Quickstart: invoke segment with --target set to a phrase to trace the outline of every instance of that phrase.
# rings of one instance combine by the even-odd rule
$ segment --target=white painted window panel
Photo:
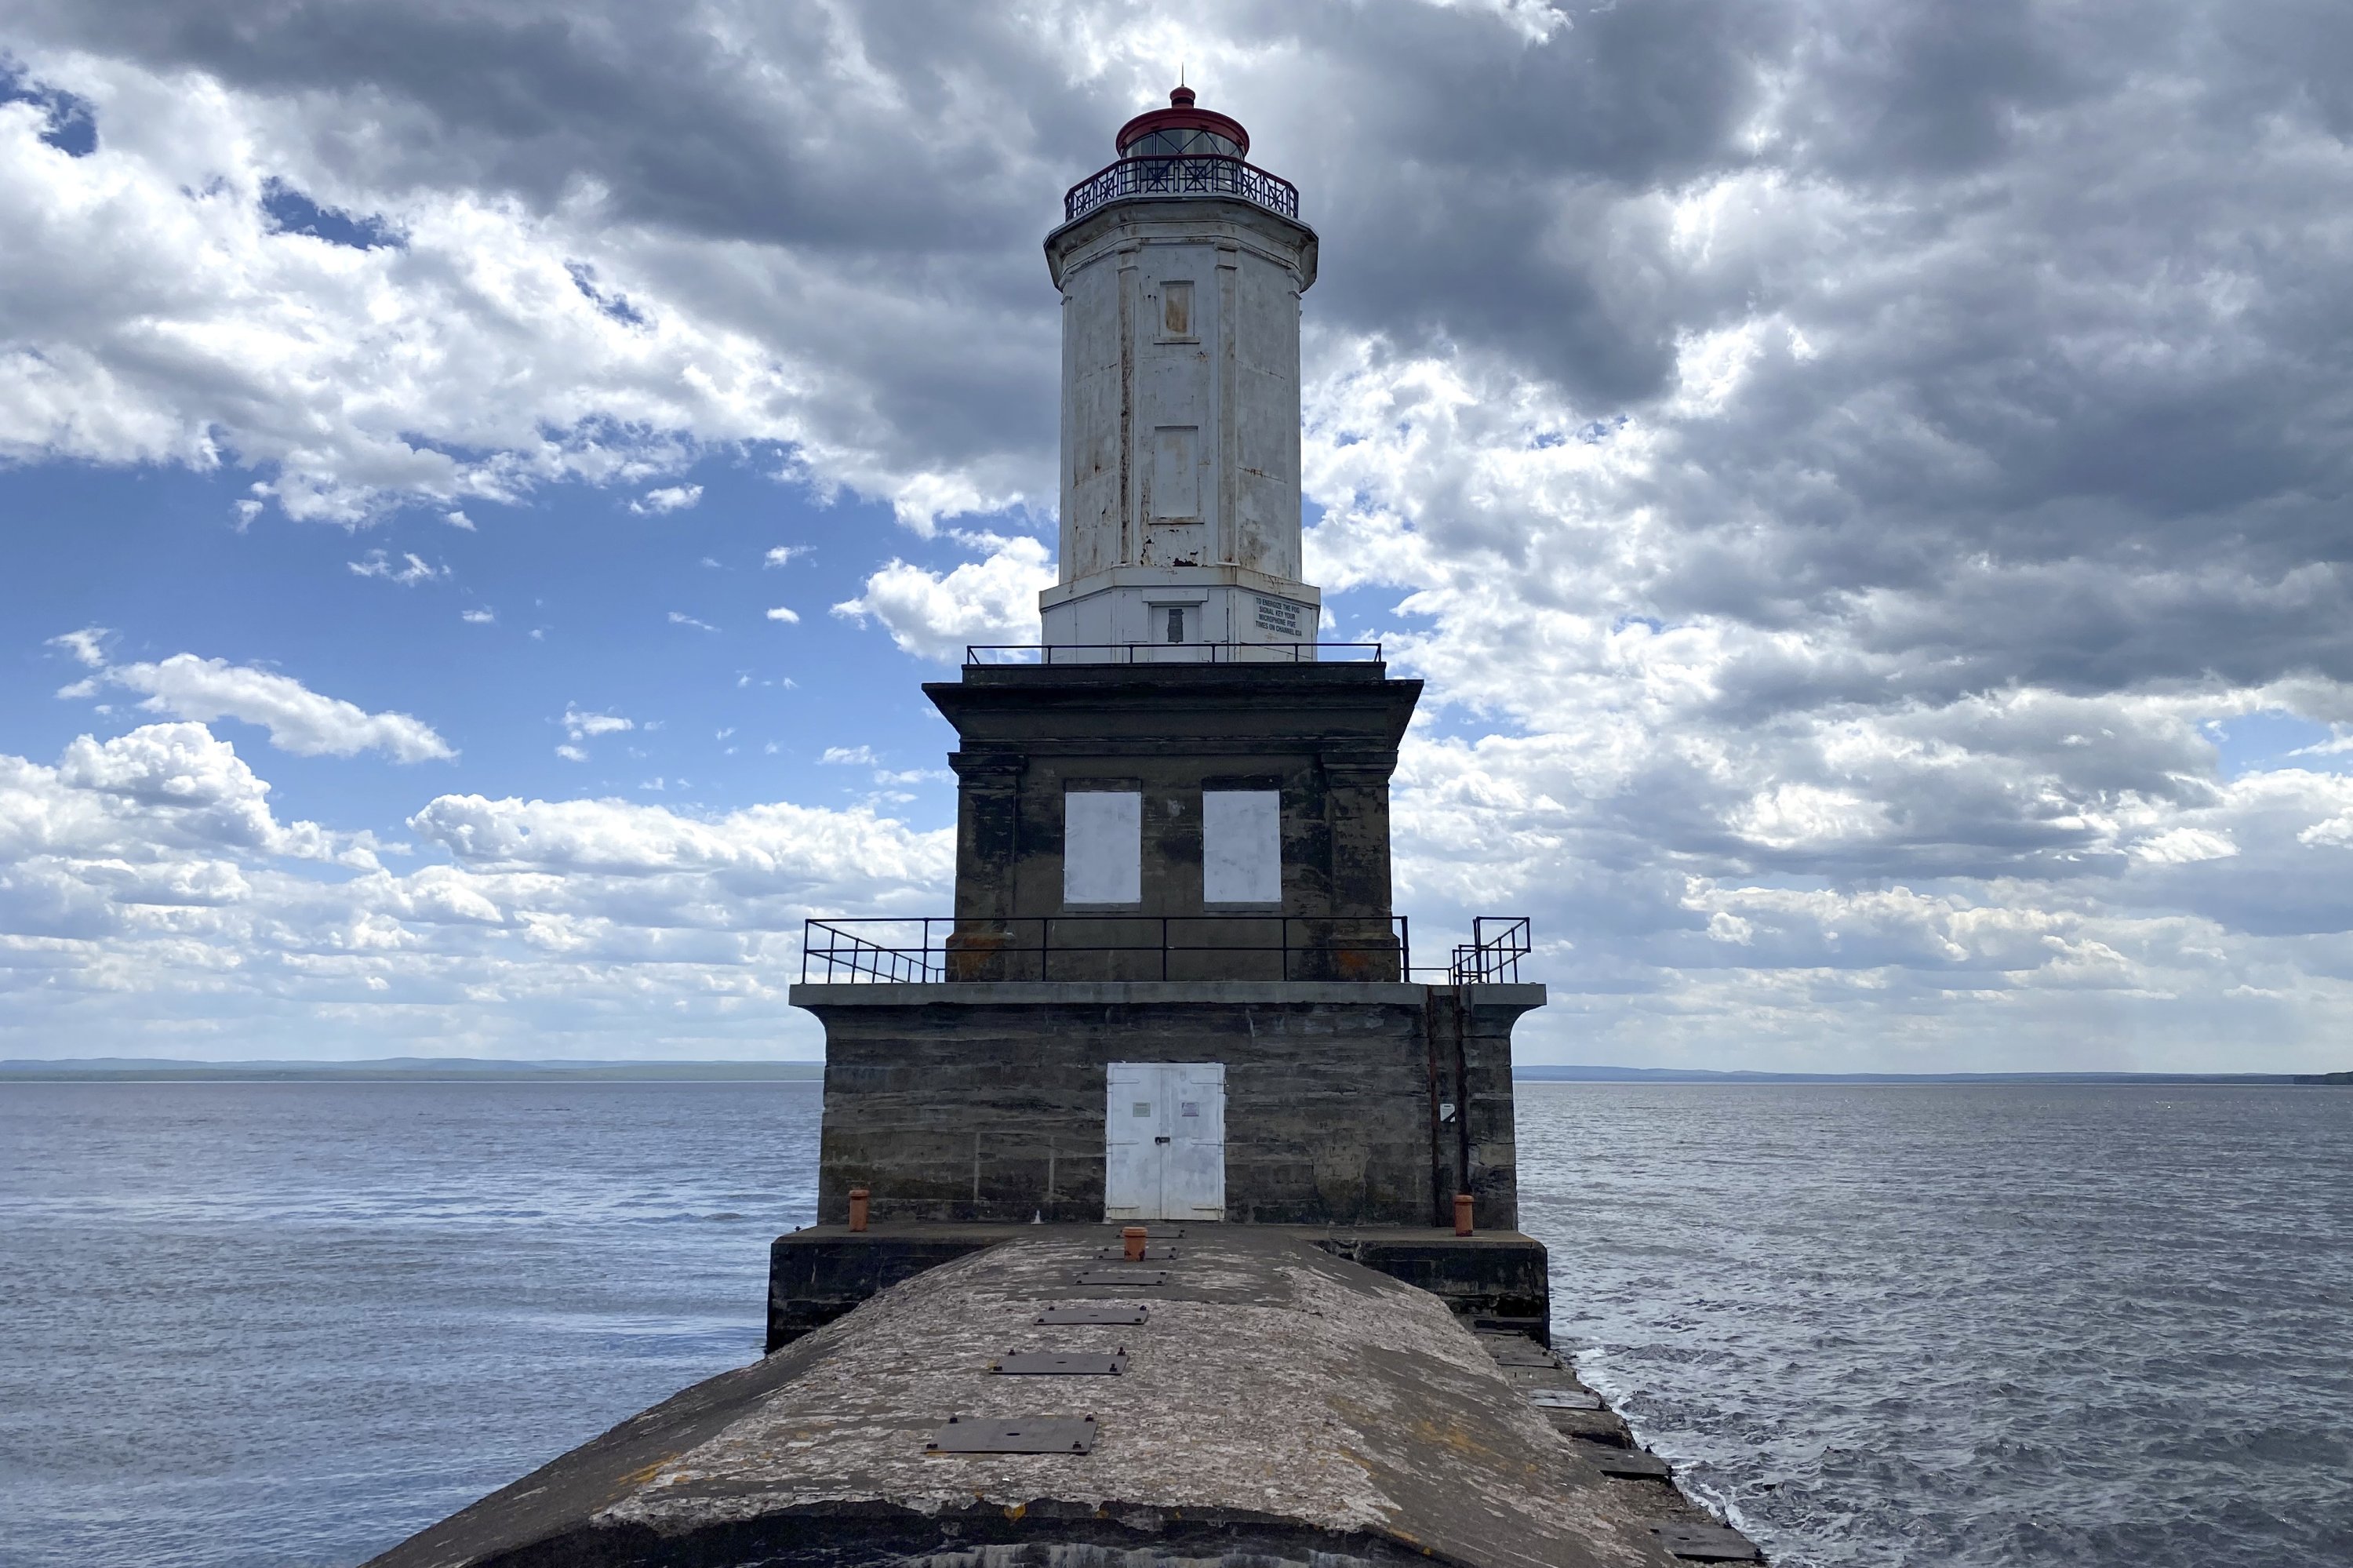
[[[1155,518],[1192,519],[1199,517],[1199,487],[1197,454],[1198,429],[1194,427],[1161,427],[1155,432],[1152,512]]]
[[[1282,897],[1281,847],[1280,793],[1270,791],[1205,791],[1203,798],[1203,897],[1209,904],[1280,903]]]
[[[1072,791],[1066,793],[1063,868],[1066,904],[1134,904],[1141,900],[1141,794],[1123,791]]]

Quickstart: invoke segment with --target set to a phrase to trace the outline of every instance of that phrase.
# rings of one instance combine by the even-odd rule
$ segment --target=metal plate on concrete
[[[1166,1270],[1131,1269],[1094,1269],[1082,1272],[1075,1282],[1081,1286],[1148,1287],[1165,1286],[1169,1278]]]
[[[1148,1246],[1143,1250],[1143,1260],[1171,1260],[1176,1256],[1176,1249],[1171,1245]],[[1099,1258],[1129,1261],[1124,1247],[1100,1247],[1096,1255]]]
[[[1008,1352],[992,1362],[991,1371],[1003,1375],[1119,1375],[1125,1371],[1127,1360],[1124,1350],[1113,1353],[1031,1351]]]
[[[1530,1341],[1514,1337],[1509,1340],[1484,1340],[1491,1357],[1500,1365],[1525,1367],[1559,1367],[1562,1363],[1557,1356]]]
[[[1541,1408],[1574,1410],[1597,1410],[1602,1406],[1599,1395],[1580,1390],[1550,1388],[1526,1390],[1526,1396],[1532,1404]]]
[[[1586,1444],[1583,1447],[1604,1475],[1629,1478],[1668,1479],[1672,1475],[1670,1463],[1650,1453],[1602,1444]]]
[[[1761,1562],[1761,1552],[1752,1542],[1736,1531],[1716,1526],[1655,1525],[1651,1527],[1667,1551],[1675,1557],[1700,1562]]]
[[[1039,1325],[1142,1325],[1148,1323],[1148,1307],[1101,1303],[1082,1303],[1050,1307],[1033,1320]]]
[[[1076,1418],[1047,1417],[1015,1420],[953,1417],[939,1428],[925,1448],[930,1452],[957,1454],[1050,1454],[1091,1452],[1098,1428],[1092,1415]]]

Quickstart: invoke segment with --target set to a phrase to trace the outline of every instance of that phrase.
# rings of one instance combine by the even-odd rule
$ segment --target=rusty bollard
[[[1128,1261],[1139,1261],[1144,1260],[1148,1232],[1145,1226],[1128,1226],[1122,1232],[1125,1256]]]
[[[1457,1193],[1454,1202],[1454,1224],[1455,1234],[1459,1236],[1469,1236],[1473,1234],[1473,1199],[1471,1193]]]
[[[868,1229],[870,1195],[868,1188],[859,1187],[850,1190],[849,1195],[849,1229],[854,1233],[862,1233]]]

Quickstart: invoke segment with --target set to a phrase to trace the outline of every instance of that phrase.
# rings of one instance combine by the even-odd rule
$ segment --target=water
[[[1648,1440],[1787,1563],[2200,1565],[2353,1563],[2353,1092],[2312,1088],[1521,1085],[1523,1225],[1552,1246],[1556,1340]]]
[[[5,1084],[0,1094],[0,1564],[300,1568],[357,1562],[688,1383],[760,1354],[767,1241],[813,1216],[818,1092],[815,1083]]]
[[[2353,1563],[2353,1090],[1522,1085],[1524,1224],[1553,1246],[1558,1338],[1651,1443],[1788,1563],[2233,1565]],[[818,1104],[815,1084],[0,1084],[0,1565],[272,1568],[352,1563],[684,1385],[758,1354],[767,1239],[811,1216]]]

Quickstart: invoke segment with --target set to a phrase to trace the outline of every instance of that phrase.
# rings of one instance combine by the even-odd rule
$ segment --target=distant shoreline
[[[2026,1085],[2265,1086],[2353,1082],[2353,1074],[2301,1075],[2284,1074],[2211,1074],[2121,1072],[1962,1073],[1884,1073],[1817,1074],[1600,1066],[1531,1065],[1514,1068],[1514,1082],[1884,1085]]]
[[[0,1082],[538,1082],[583,1081],[700,1082],[813,1082],[823,1078],[822,1062],[791,1061],[598,1062],[579,1060],[530,1061],[453,1057],[379,1059],[344,1062],[247,1061],[213,1063],[178,1059],[0,1060]],[[1591,1065],[1526,1065],[1514,1068],[1514,1081],[1525,1083],[1920,1085],[2252,1086],[2353,1085],[2353,1072],[2321,1074],[2013,1073],[1819,1074]]]
[[[687,1082],[818,1081],[823,1076],[822,1062],[791,1061],[615,1062],[501,1060],[471,1058],[396,1058],[343,1062],[255,1061],[210,1063],[189,1060],[108,1058],[87,1060],[0,1060],[0,1082],[522,1082],[623,1081]]]

